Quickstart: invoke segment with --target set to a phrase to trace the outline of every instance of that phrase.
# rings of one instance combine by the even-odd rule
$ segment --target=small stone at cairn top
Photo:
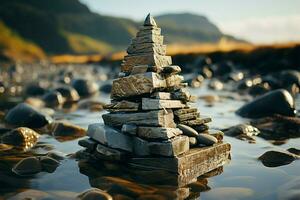
[[[154,19],[151,15],[150,13],[149,13],[146,18],[144,22],[144,26],[157,26],[157,25]]]
[[[166,56],[166,45],[163,44],[163,37],[160,29],[152,16],[148,14],[143,25],[132,40],[127,50],[128,55],[125,56],[121,66],[121,76],[113,81],[111,96],[111,104],[104,106],[110,112],[102,116],[104,124],[90,124],[87,134],[90,138],[88,145],[86,140],[78,143],[85,147],[89,153],[94,155],[93,158],[104,159],[115,159],[119,162],[121,157],[139,158],[144,157],[160,158],[167,157],[177,157],[190,151],[190,147],[208,146],[218,142],[214,136],[205,137],[203,134],[209,134],[207,123],[212,120],[206,117],[202,118],[197,108],[193,108],[189,104],[194,97],[186,90],[186,84],[182,83],[183,77],[178,74],[182,71],[180,67],[172,64],[171,56]]]

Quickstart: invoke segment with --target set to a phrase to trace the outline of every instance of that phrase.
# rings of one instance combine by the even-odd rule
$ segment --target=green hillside
[[[141,23],[128,19],[101,15],[90,11],[88,7],[77,0],[1,0],[0,9],[0,20],[5,27],[18,35],[17,40],[29,41],[33,49],[39,49],[48,55],[63,54],[86,54],[99,53],[104,54],[125,49],[136,32]],[[156,17],[158,23],[166,37],[166,43],[188,43],[211,42],[217,42],[223,37],[227,37],[213,24],[209,20],[202,16],[185,13],[186,14],[169,14]],[[0,41],[0,55],[3,55],[7,47],[3,45],[3,41]],[[22,49],[28,45],[24,43]],[[16,56],[8,56],[14,59]]]

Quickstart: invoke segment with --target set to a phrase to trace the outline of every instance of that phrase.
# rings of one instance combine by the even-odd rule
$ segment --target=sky
[[[87,5],[94,12],[104,15],[118,16],[140,21],[149,13],[156,15],[168,13],[177,13],[188,12],[205,16],[220,28],[224,33],[233,35],[240,38],[245,39],[254,43],[275,43],[295,41],[300,41],[300,0],[215,0],[79,0]]]

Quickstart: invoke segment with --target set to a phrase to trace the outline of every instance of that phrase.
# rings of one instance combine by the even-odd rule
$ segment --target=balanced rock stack
[[[111,104],[104,106],[109,113],[103,115],[104,125],[99,123],[89,125],[87,134],[90,139],[84,139],[79,142],[94,158],[99,159],[120,161],[125,160],[130,157],[176,157],[189,151],[191,147],[200,146],[209,146],[218,142],[217,138],[209,134],[207,123],[212,119],[201,117],[197,109],[190,107],[189,103],[195,99],[185,88],[187,84],[182,83],[183,77],[177,74],[182,71],[179,66],[172,65],[171,57],[166,55],[166,45],[163,44],[163,37],[160,30],[150,13],[145,20],[144,25],[140,29],[127,50],[128,55],[124,57],[119,78],[113,81],[111,96]]]

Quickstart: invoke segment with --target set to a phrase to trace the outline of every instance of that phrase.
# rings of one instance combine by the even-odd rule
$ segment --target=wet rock
[[[228,78],[230,79],[228,80],[232,80],[236,82],[242,80],[244,77],[244,73],[240,71],[234,72],[236,71],[230,73]]]
[[[18,175],[32,175],[38,173],[42,171],[42,167],[40,161],[37,157],[30,157],[23,159],[16,164],[13,168],[12,171]]]
[[[276,167],[289,164],[295,160],[296,158],[296,156],[292,154],[287,152],[273,151],[268,151],[259,157],[259,160],[261,160],[263,164],[264,165],[268,167]]]
[[[82,136],[86,134],[86,130],[85,129],[81,127],[70,123],[66,121],[58,121],[51,123],[49,126],[50,130],[52,131],[52,135],[55,136]]]
[[[67,86],[61,86],[57,88],[54,90],[58,92],[62,95],[66,102],[75,102],[79,101],[80,97],[78,93],[73,87]]]
[[[102,85],[100,88],[100,91],[105,93],[110,94],[110,93],[112,89],[112,84],[104,84],[106,85]]]
[[[294,100],[290,93],[287,91],[282,89],[278,89],[267,93],[264,95],[257,98],[243,106],[241,108],[236,111],[236,113],[243,117],[254,118],[264,117],[269,116],[276,114],[279,114],[289,116],[294,116],[296,112],[295,109],[295,105]]]
[[[29,128],[24,127],[20,127],[6,133],[1,137],[1,141],[2,143],[16,146],[23,146],[27,149],[32,147],[37,143],[39,136],[40,135],[33,130]]]
[[[232,71],[233,71],[234,67],[233,63],[229,61],[222,61],[224,62],[217,63],[212,65],[211,68],[213,72],[213,75],[216,76],[222,76],[228,74]]]
[[[228,128],[230,129],[224,130],[224,132],[225,134],[231,136],[244,135],[251,136],[255,136],[259,134],[260,132],[257,128],[247,124],[240,124],[235,126]]]
[[[284,70],[286,71],[282,71],[279,76],[280,83],[282,87],[287,87],[292,85],[295,84],[299,87],[300,87],[300,72],[299,72],[295,70]]]
[[[100,189],[96,188],[92,188],[92,189],[87,190],[78,195],[77,198],[79,198],[81,200],[113,200],[112,196],[106,192]]]
[[[209,83],[208,87],[215,90],[222,90],[224,86],[222,82],[216,79],[212,79]]]
[[[53,173],[59,165],[60,164],[59,161],[58,161],[53,158],[46,156],[42,156],[41,158],[40,156],[40,161],[42,169],[42,171],[45,171],[49,173]]]
[[[98,91],[98,85],[94,82],[89,80],[83,79],[76,79],[72,81],[72,86],[76,89],[78,93],[81,97],[85,97],[90,96],[94,94]]]
[[[218,141],[215,137],[208,134],[198,134],[196,138],[197,138],[197,141],[199,145],[211,146],[212,145],[218,142]]]
[[[253,86],[249,88],[249,94],[252,95],[261,95],[266,93],[271,90],[271,88],[269,84],[265,82],[266,83],[261,83]]]
[[[288,149],[287,150],[287,151],[296,155],[300,156],[300,149],[294,148],[290,148]]]
[[[186,125],[180,124],[178,124],[177,127],[178,128],[182,131],[184,135],[186,135],[190,137],[196,137],[198,134],[198,132],[194,129]]]
[[[46,106],[50,106],[49,107],[62,105],[64,103],[64,99],[61,93],[56,91],[51,91],[47,93],[43,96],[44,103],[45,101]]]
[[[44,114],[38,111],[31,106],[25,103],[21,103],[16,106],[10,110],[8,112],[5,117],[5,121],[8,123],[12,125],[19,126],[25,126],[31,128],[40,128],[48,124],[52,121],[51,117]]]
[[[40,96],[45,94],[46,93],[46,89],[42,87],[37,83],[35,84],[31,84],[27,86],[25,90],[25,94],[28,96]]]
[[[298,117],[290,117],[279,115],[273,115],[275,116],[262,118],[260,119],[252,120],[251,124],[258,128],[261,132],[260,136],[267,139],[274,139],[279,140],[298,137],[300,136],[300,118]]]

